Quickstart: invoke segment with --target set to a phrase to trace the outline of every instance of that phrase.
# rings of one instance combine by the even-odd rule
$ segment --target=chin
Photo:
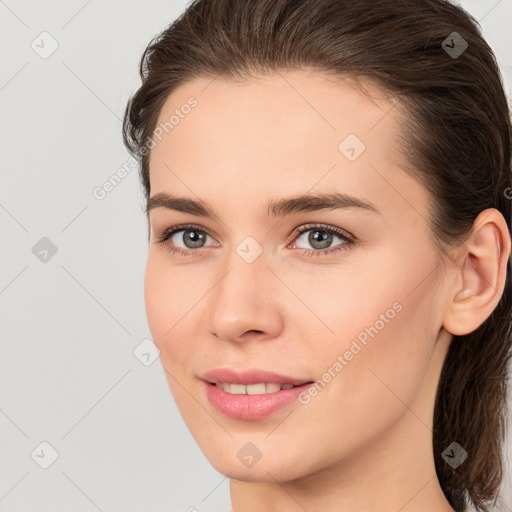
[[[203,452],[213,467],[220,473],[232,479],[247,482],[269,482],[294,480],[302,477],[308,475],[308,468],[300,465],[293,457],[289,457],[283,454],[277,456],[273,450],[274,455],[267,456],[263,453],[258,459],[256,453],[255,448],[251,447],[251,441],[244,441],[236,443],[236,446],[232,450],[233,456],[228,456],[232,449],[224,447],[217,445],[214,450],[218,447],[221,452],[212,453],[205,450]],[[253,453],[251,461],[251,452]]]

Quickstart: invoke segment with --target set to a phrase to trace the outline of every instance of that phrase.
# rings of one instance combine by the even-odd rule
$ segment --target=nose
[[[210,294],[210,299],[207,306],[209,310],[207,324],[209,332],[222,340],[237,343],[250,340],[265,340],[278,337],[283,327],[282,296],[281,284],[274,274],[267,266],[267,261],[262,254],[257,260],[250,263],[245,261],[235,253],[229,260],[227,269],[219,279]]]

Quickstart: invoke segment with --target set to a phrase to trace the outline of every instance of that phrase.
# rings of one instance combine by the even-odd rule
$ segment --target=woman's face
[[[171,94],[160,114],[150,161],[151,198],[149,214],[151,237],[145,277],[145,299],[149,326],[178,409],[202,451],[218,471],[240,480],[292,480],[334,466],[353,468],[375,458],[413,461],[426,448],[431,451],[432,411],[437,381],[450,336],[442,327],[444,283],[436,272],[436,255],[427,230],[429,198],[423,186],[398,167],[397,136],[401,121],[391,100],[371,99],[344,81],[334,83],[317,73],[296,70],[239,83],[198,79],[184,84]],[[246,389],[237,385],[226,390],[205,382],[205,373],[224,368],[239,373],[256,370],[278,373],[295,382],[318,382],[261,397],[266,387],[249,387],[250,396],[235,394]],[[342,202],[343,194],[371,206],[364,207]],[[177,230],[164,242],[157,241],[174,226]],[[249,381],[275,383],[270,376]],[[206,379],[236,382],[231,376]],[[163,194],[188,201],[163,200]],[[207,205],[203,212],[193,201]],[[331,207],[326,207],[326,194],[330,195]]]

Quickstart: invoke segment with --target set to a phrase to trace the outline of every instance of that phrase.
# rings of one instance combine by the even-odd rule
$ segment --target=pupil
[[[320,243],[320,247],[316,247],[320,249],[321,249],[325,248],[329,246],[331,241],[330,239],[332,236],[331,234],[324,231],[318,230],[311,232],[310,238],[309,242],[314,246],[314,243]]]
[[[192,230],[184,231],[183,240],[186,246],[187,244],[186,235],[189,234],[188,237],[190,240],[191,246],[192,248],[201,247],[201,242],[204,241],[204,235],[196,232],[197,231]]]

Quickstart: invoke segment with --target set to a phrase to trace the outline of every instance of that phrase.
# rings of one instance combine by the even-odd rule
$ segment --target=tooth
[[[233,394],[246,394],[246,385],[240,384],[231,384],[230,386],[231,390],[227,390]]]
[[[262,394],[266,393],[266,387],[265,383],[257,383],[259,384],[246,385],[247,394],[252,395],[258,394]]]
[[[252,384],[251,385],[235,384],[216,382],[217,386],[227,392],[233,394],[245,394],[252,395],[272,393],[278,392],[282,389],[290,389],[294,387],[293,384],[264,383]]]

